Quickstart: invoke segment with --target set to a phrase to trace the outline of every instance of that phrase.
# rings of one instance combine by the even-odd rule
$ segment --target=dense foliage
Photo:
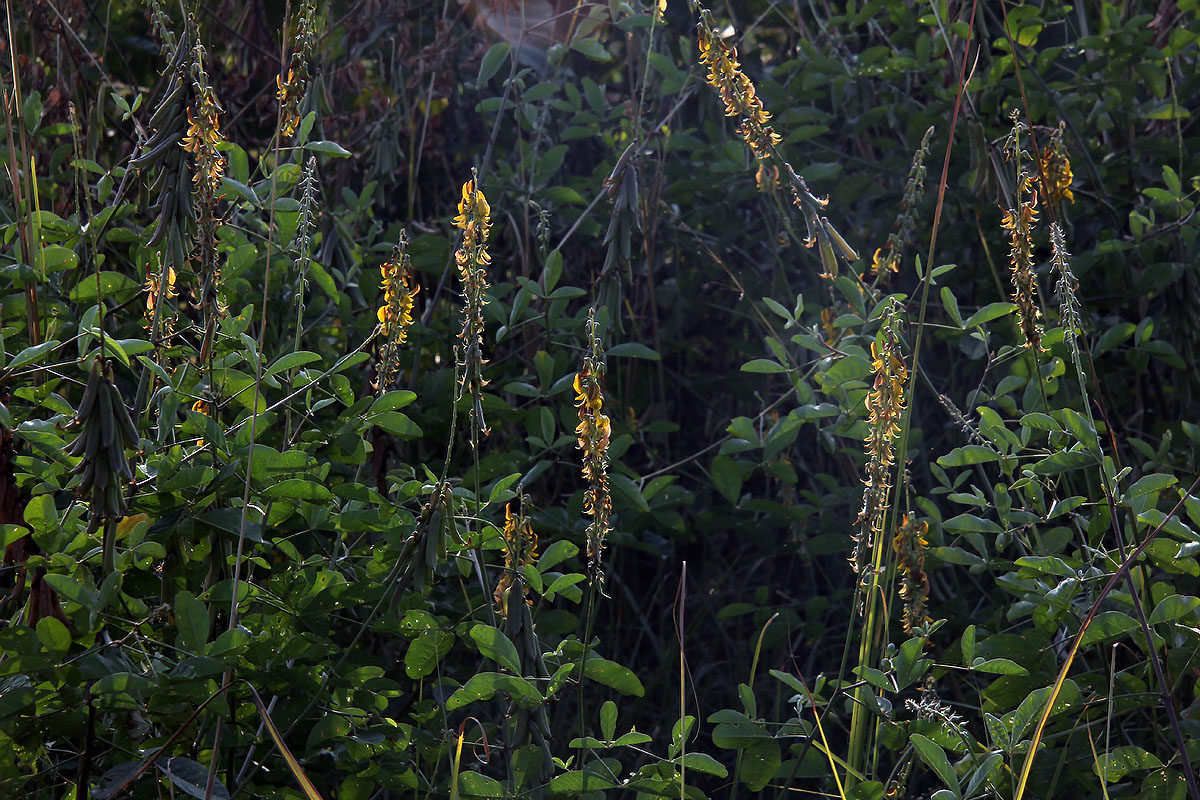
[[[825,796],[849,798],[1199,797],[1192,764],[1200,755],[1200,426],[1196,423],[1200,329],[1198,4],[1193,0],[1080,4],[874,0],[818,3],[552,2],[200,2],[17,0],[4,6],[0,155],[0,425],[0,786],[5,797],[479,798]]]

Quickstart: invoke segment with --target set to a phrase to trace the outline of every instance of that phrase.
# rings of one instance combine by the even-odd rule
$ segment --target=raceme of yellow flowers
[[[900,421],[905,405],[904,386],[909,374],[900,350],[900,322],[897,304],[894,300],[886,315],[879,335],[871,347],[872,359],[873,385],[866,398],[869,431],[865,439],[865,451],[868,458],[863,503],[857,522],[859,526],[850,563],[863,581],[868,575],[867,554],[876,536],[882,533],[888,505],[888,494],[891,487],[890,470],[895,461],[894,443],[901,433]]]
[[[758,97],[754,85],[741,69],[736,48],[726,44],[716,32],[714,20],[708,10],[701,10],[698,26],[698,43],[701,63],[709,70],[705,80],[718,91],[725,106],[725,115],[732,117],[742,117],[742,124],[737,130],[759,159],[766,157],[772,146],[781,143],[781,138],[769,125],[771,117]]]
[[[927,546],[928,521],[916,519],[905,513],[897,526],[893,542],[893,548],[897,556],[897,569],[899,584],[899,596],[906,602],[901,621],[904,631],[911,636],[916,628],[930,621],[927,611],[929,584],[928,578],[924,570],[925,554]]]
[[[487,269],[492,260],[485,246],[490,230],[490,207],[482,191],[477,188],[474,173],[473,178],[463,184],[457,215],[452,224],[462,232],[462,241],[455,255],[464,302],[462,329],[458,335],[460,342],[457,348],[458,364],[463,370],[459,387],[459,398],[469,393],[473,399],[470,413],[472,422],[472,445],[477,444],[477,433],[488,431],[482,410],[482,391],[487,382],[482,378],[482,369],[486,361],[483,356],[483,336],[484,330],[483,307],[486,302],[486,291],[489,287]]]
[[[605,539],[610,528],[611,500],[608,477],[608,450],[611,433],[610,418],[604,413],[603,385],[605,370],[594,306],[589,313],[587,328],[589,346],[581,370],[576,376],[574,383],[579,421],[576,431],[578,437],[577,445],[582,454],[582,476],[587,482],[584,498],[584,512],[592,518],[587,531],[587,552],[592,579],[598,586],[603,584],[601,562]]]
[[[514,515],[513,510],[514,503],[509,503],[505,510],[505,523],[502,533],[504,558],[505,562],[503,571],[494,591],[494,601],[503,616],[507,616],[512,588],[516,582],[516,577],[525,565],[534,564],[538,557],[538,540],[530,519],[524,513],[523,508]],[[529,591],[525,587],[524,594]],[[527,598],[526,603],[532,603]]]
[[[277,90],[277,97],[281,105],[281,136],[289,137],[294,134],[300,122],[300,107],[310,78],[309,63],[315,42],[315,5],[311,2],[305,2],[298,16],[296,29],[292,41],[291,56],[287,69],[286,78],[283,74],[276,76]]]
[[[395,381],[400,369],[400,348],[406,340],[408,331],[413,321],[413,311],[419,287],[415,281],[410,258],[407,251],[408,241],[406,231],[402,230],[391,259],[380,266],[383,301],[377,313],[383,343],[379,360],[379,375],[382,385],[389,385]]]

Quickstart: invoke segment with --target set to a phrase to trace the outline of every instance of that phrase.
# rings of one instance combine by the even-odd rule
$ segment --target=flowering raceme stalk
[[[291,56],[286,75],[277,75],[277,97],[281,105],[281,136],[288,137],[293,136],[301,120],[300,107],[311,76],[309,65],[316,37],[314,32],[315,8],[313,2],[304,2],[299,15],[291,46]]]
[[[581,371],[577,373],[574,383],[579,421],[576,431],[578,438],[577,446],[582,453],[582,475],[588,484],[584,497],[584,512],[592,518],[587,530],[587,553],[593,582],[602,586],[603,574],[601,567],[602,553],[606,537],[610,529],[611,500],[608,477],[608,449],[611,433],[610,419],[603,411],[603,384],[605,373],[605,366],[594,308],[590,310],[587,324],[588,348]]]
[[[487,434],[488,430],[482,409],[482,391],[487,382],[481,375],[486,360],[483,355],[483,307],[486,302],[486,291],[489,287],[487,269],[492,260],[485,246],[490,230],[490,207],[483,193],[476,186],[476,177],[473,170],[473,178],[463,184],[461,198],[453,225],[463,232],[462,242],[455,254],[464,301],[462,329],[458,335],[460,342],[456,349],[458,364],[463,370],[460,380],[458,398],[464,397],[468,392],[473,398],[470,414],[472,423],[472,446],[476,447],[479,432]]]
[[[1064,123],[1060,123],[1059,127],[1054,132],[1047,147],[1042,151],[1039,165],[1045,193],[1051,204],[1057,205],[1064,200],[1074,204],[1074,197],[1071,188],[1073,181],[1073,174],[1067,151],[1063,142]]]
[[[901,433],[900,423],[905,404],[904,385],[909,375],[898,345],[900,323],[897,304],[894,300],[885,317],[879,336],[871,346],[874,383],[866,398],[869,432],[865,440],[865,448],[868,459],[862,508],[857,521],[859,528],[851,558],[852,568],[866,582],[869,574],[867,556],[875,538],[883,532],[891,483],[890,471],[895,460],[894,443]]]
[[[791,189],[794,203],[802,212],[808,229],[807,246],[818,245],[825,277],[837,276],[837,253],[851,262],[859,257],[821,212],[828,203],[828,198],[819,198],[812,194],[803,180],[780,154],[777,147],[783,140],[771,125],[771,116],[758,96],[754,84],[741,68],[736,47],[726,44],[717,31],[715,21],[708,10],[701,7],[699,11],[698,44],[700,62],[707,70],[705,81],[718,91],[724,106],[725,115],[742,119],[736,131],[749,147],[757,162],[756,184],[761,192],[773,191],[781,177],[786,178]]]
[[[929,581],[924,569],[925,554],[927,546],[928,521],[918,521],[906,513],[898,523],[892,547],[897,555],[897,571],[899,575],[899,595],[906,602],[901,622],[905,633],[913,636],[915,629],[930,621],[927,611]]]
[[[410,258],[407,252],[408,241],[406,231],[402,229],[391,259],[380,266],[383,301],[377,314],[380,325],[380,333],[383,340],[379,360],[379,374],[382,386],[388,386],[395,381],[400,369],[400,348],[406,340],[408,331],[412,323],[416,295],[420,288],[415,282]]]
[[[513,513],[513,503],[509,503],[505,510],[505,524],[502,532],[505,564],[500,578],[496,586],[493,599],[502,615],[507,616],[510,605],[510,595],[518,574],[525,565],[536,563],[538,540],[530,519],[525,515],[523,507],[518,510],[517,515]],[[528,594],[527,586],[522,592]],[[526,603],[533,604],[527,598]]]
[[[935,128],[930,127],[926,132],[917,150],[914,154],[901,202],[901,209],[892,232],[883,248],[877,249],[869,267],[870,275],[879,277],[886,283],[890,273],[898,272],[901,259],[906,245],[909,241],[916,226],[916,206],[923,196],[926,173],[924,161],[929,151],[929,143]]]
[[[210,362],[218,320],[226,311],[220,300],[221,269],[218,260],[218,231],[223,222],[216,209],[222,197],[221,182],[224,172],[225,160],[218,148],[224,141],[220,131],[219,116],[220,108],[204,68],[205,50],[198,40],[192,49],[191,75],[195,100],[188,110],[188,130],[181,144],[184,150],[191,154],[193,163],[193,203],[197,225],[194,255],[199,264],[200,285],[200,306],[205,317],[205,330],[200,356],[201,364]]]
[[[1026,127],[1013,112],[1013,129],[1004,147],[1005,157],[1016,164],[1016,208],[1005,210],[1000,226],[1009,232],[1010,246],[1009,262],[1014,291],[1013,302],[1017,305],[1021,328],[1026,344],[1036,352],[1041,350],[1042,329],[1036,278],[1033,269],[1033,251],[1032,230],[1038,219],[1037,194],[1033,187],[1035,180],[1024,165],[1029,156],[1020,145],[1020,134]]]

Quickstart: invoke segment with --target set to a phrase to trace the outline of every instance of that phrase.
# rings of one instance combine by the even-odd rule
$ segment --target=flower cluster
[[[883,530],[891,484],[890,472],[895,459],[894,444],[901,431],[900,423],[905,404],[905,384],[908,372],[900,351],[900,323],[897,305],[894,301],[886,313],[880,333],[871,348],[872,357],[873,385],[866,398],[869,432],[865,439],[865,449],[868,459],[863,502],[857,522],[859,527],[851,560],[854,569],[864,581],[867,575],[867,552],[874,540]]]
[[[1073,174],[1067,151],[1063,142],[1064,125],[1061,123],[1052,135],[1049,144],[1042,151],[1039,166],[1045,195],[1052,204],[1056,205],[1065,200],[1073,204],[1074,198],[1071,188],[1073,181]]]
[[[1037,300],[1038,293],[1036,277],[1033,271],[1033,255],[1032,228],[1039,218],[1036,208],[1037,198],[1035,193],[1029,199],[1021,203],[1018,208],[1005,211],[1000,226],[1009,232],[1010,244],[1009,262],[1014,291],[1013,301],[1017,305],[1021,328],[1027,344],[1037,350],[1041,350],[1042,325],[1040,321],[1041,315]]]
[[[1070,254],[1067,250],[1062,229],[1056,221],[1050,224],[1050,238],[1052,249],[1052,263],[1059,273],[1059,278],[1056,285],[1060,306],[1060,321],[1070,356],[1077,369],[1081,369],[1081,362],[1078,338],[1082,325],[1080,314],[1080,306],[1077,295],[1078,284],[1070,265]]]
[[[924,570],[925,554],[927,546],[928,521],[918,521],[906,514],[901,517],[892,544],[897,557],[897,569],[899,576],[899,596],[906,602],[901,623],[906,634],[913,635],[916,629],[930,621],[926,611],[929,586],[928,577]]]
[[[584,497],[584,512],[592,518],[587,530],[587,553],[594,582],[603,583],[603,574],[600,568],[604,543],[610,527],[611,500],[608,477],[608,450],[611,433],[610,420],[604,412],[603,384],[605,373],[605,366],[594,308],[590,310],[587,324],[588,348],[581,371],[577,373],[574,383],[579,422],[576,429],[578,447],[582,454],[582,475],[588,485]]]
[[[791,189],[794,203],[802,212],[808,231],[806,246],[820,245],[819,252],[826,277],[836,277],[838,253],[851,262],[859,257],[838,233],[832,224],[819,213],[828,204],[828,199],[814,196],[803,180],[776,149],[783,139],[770,124],[772,118],[763,105],[750,78],[742,71],[736,48],[726,43],[717,32],[713,17],[707,9],[699,8],[698,45],[700,62],[707,70],[705,81],[717,90],[723,103],[725,116],[742,118],[736,132],[746,142],[757,160],[756,184],[760,191],[771,192],[777,187],[780,179],[786,179]]]
[[[148,263],[144,289],[146,293],[145,316],[145,326],[152,334],[152,339],[157,342],[160,331],[164,337],[170,336],[173,331],[173,318],[170,312],[164,305],[163,301],[173,299],[177,296],[176,281],[176,273],[174,267],[160,263],[160,272],[156,276]]]
[[[1033,249],[1032,230],[1038,220],[1037,193],[1033,190],[1034,178],[1026,169],[1025,164],[1028,154],[1021,148],[1020,135],[1027,128],[1014,114],[1014,124],[1004,149],[1006,158],[1016,163],[1016,207],[1005,210],[1000,226],[1009,232],[1010,245],[1009,262],[1014,292],[1012,301],[1017,305],[1021,329],[1027,345],[1037,351],[1041,350],[1042,329],[1036,277],[1033,270]]]
[[[301,104],[310,79],[309,64],[316,39],[314,28],[316,10],[313,2],[305,2],[300,12],[292,41],[291,55],[286,74],[277,76],[277,97],[281,105],[280,132],[283,137],[291,137],[295,132],[301,120]]]
[[[194,98],[187,112],[188,120],[187,132],[181,144],[184,150],[191,154],[193,165],[193,201],[196,212],[197,227],[195,255],[199,262],[201,279],[201,305],[207,313],[215,309],[206,326],[206,341],[210,340],[216,317],[225,311],[219,304],[220,270],[218,263],[218,230],[222,222],[216,208],[222,198],[221,181],[224,174],[225,160],[218,149],[224,140],[220,131],[219,114],[221,110],[204,68],[205,50],[198,40],[192,49],[191,70]]]
[[[503,572],[496,586],[493,599],[502,615],[507,616],[510,594],[520,572],[525,565],[534,564],[538,557],[537,549],[538,541],[530,520],[521,508],[517,514],[513,514],[513,503],[509,503],[505,511],[505,522],[502,534],[504,545],[503,549],[505,562]],[[529,591],[525,587],[524,594]],[[526,603],[532,603],[527,598]]]
[[[896,221],[894,231],[890,234],[884,247],[876,250],[869,271],[872,276],[879,277],[886,281],[889,274],[897,272],[904,249],[916,227],[916,207],[923,195],[926,172],[924,161],[929,152],[929,143],[935,128],[930,127],[926,132],[918,149],[914,154],[901,202],[901,209]]]
[[[416,295],[421,288],[415,282],[410,258],[407,251],[408,241],[406,231],[402,229],[390,260],[380,266],[383,301],[377,313],[383,343],[379,360],[379,376],[383,386],[389,385],[395,381],[400,369],[400,349],[406,340],[408,331],[412,323]]]
[[[453,225],[462,231],[462,241],[455,255],[464,301],[462,329],[458,335],[460,342],[456,349],[459,365],[463,370],[460,380],[459,398],[468,393],[474,398],[471,409],[472,431],[472,445],[476,445],[478,432],[488,433],[482,410],[482,391],[487,382],[482,378],[482,370],[486,360],[483,355],[483,335],[484,331],[483,308],[486,302],[486,292],[489,287],[487,269],[492,260],[485,246],[490,230],[490,207],[482,191],[476,189],[476,179],[473,171],[473,178],[463,184],[457,215],[453,220]]]

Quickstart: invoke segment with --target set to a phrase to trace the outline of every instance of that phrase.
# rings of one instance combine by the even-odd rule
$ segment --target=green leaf
[[[30,364],[37,362],[44,356],[56,348],[62,343],[57,340],[49,340],[38,345],[27,347],[17,354],[8,365],[7,370],[10,373]]]
[[[579,547],[570,541],[560,539],[550,544],[539,559],[537,566],[539,572],[544,573],[566,560],[576,555],[579,551]]]
[[[498,692],[506,692],[521,708],[536,708],[545,701],[535,687],[521,676],[490,673],[478,673],[468,680],[464,686],[456,690],[446,701],[446,711],[454,711],[464,707],[473,702],[489,700]]]
[[[304,148],[309,151],[323,154],[339,158],[344,157],[350,157],[352,153],[333,141],[320,140],[307,143]]]
[[[202,652],[207,643],[210,626],[207,606],[189,591],[179,591],[176,596],[174,612],[181,645],[184,649],[193,652]]]
[[[963,322],[957,301],[949,286],[946,286],[941,289],[940,294],[943,306],[951,319],[958,327],[963,327]]]
[[[606,351],[606,355],[610,357],[626,357],[647,359],[656,361],[661,360],[661,356],[655,351],[645,345],[635,342],[628,342],[613,346]]]
[[[615,734],[615,726],[617,718],[617,706],[612,700],[606,700],[602,706],[600,712],[600,723],[602,735],[606,741],[613,741]]]
[[[772,360],[759,358],[745,363],[741,368],[741,372],[767,374],[788,372],[787,367]]]
[[[1118,611],[1105,611],[1096,615],[1084,634],[1081,643],[1081,648],[1097,642],[1121,636],[1137,628],[1138,624],[1131,616]]]
[[[1120,781],[1129,773],[1138,770],[1149,770],[1162,768],[1163,764],[1159,758],[1143,748],[1131,745],[1114,747],[1108,754],[1093,762],[1093,770],[1097,776],[1104,778],[1109,783]]]
[[[1200,606],[1200,598],[1193,596],[1181,596],[1176,593],[1163,598],[1156,606],[1148,619],[1150,625],[1176,620],[1189,614]]]
[[[771,734],[759,723],[740,712],[730,709],[724,709],[709,716],[708,722],[716,724],[711,735],[714,744],[723,749],[744,749],[759,740],[772,738]]]
[[[761,791],[774,776],[781,763],[781,752],[779,740],[771,739],[765,739],[753,743],[742,752],[740,777],[750,791],[755,792]]]
[[[478,772],[469,769],[461,771],[458,776],[459,782],[458,786],[462,796],[476,797],[501,798],[505,796],[504,786],[496,779],[483,775]]]
[[[930,739],[918,733],[912,733],[909,738],[911,743],[923,762],[935,773],[945,786],[954,792],[954,797],[961,797],[961,787],[957,777],[942,747]]]
[[[1038,412],[1032,412],[1023,416],[1019,423],[1024,427],[1051,432],[1062,432],[1062,426],[1050,416],[1044,413]]]
[[[517,649],[504,633],[495,627],[480,622],[471,629],[470,634],[480,651],[482,655],[494,661],[504,668],[517,675],[521,674],[520,658]]]
[[[1093,454],[1081,451],[1059,451],[1035,463],[1032,468],[1035,474],[1042,475],[1055,475],[1095,464],[1097,460]]]
[[[316,362],[320,361],[321,357],[316,353],[309,351],[296,351],[285,355],[276,360],[264,373],[264,377],[269,377],[282,372]]]
[[[372,405],[369,413],[373,415],[388,411],[394,411],[407,406],[413,402],[417,396],[415,392],[408,390],[394,390],[386,393],[379,397]]]
[[[1154,473],[1143,477],[1136,482],[1125,492],[1124,499],[1127,501],[1132,498],[1151,493],[1155,493],[1174,485],[1178,482],[1176,476],[1160,473]]]
[[[969,330],[985,323],[1010,314],[1018,307],[1010,302],[993,302],[981,308],[963,323],[963,328]]]
[[[1012,660],[1005,658],[995,658],[987,660],[978,659],[972,664],[971,669],[978,672],[1005,675],[1016,675],[1021,676],[1029,674],[1029,671]]]
[[[1003,528],[995,522],[968,513],[964,513],[943,522],[943,528],[947,531],[954,533],[989,533],[998,534],[1003,532]]]
[[[967,445],[956,448],[949,453],[937,459],[937,463],[943,467],[955,467],[988,462],[998,460],[1001,456],[994,449],[978,445]]]
[[[481,60],[478,74],[475,82],[477,87],[482,87],[493,77],[510,53],[511,47],[507,42],[498,42],[490,47]]]
[[[387,411],[374,415],[369,419],[370,423],[390,433],[406,439],[417,439],[423,435],[422,429],[404,413],[396,411]]]
[[[673,763],[677,765],[681,763],[688,770],[723,778],[728,777],[728,771],[721,763],[711,756],[704,753],[694,752],[685,754],[682,759],[676,758]]]
[[[37,637],[46,649],[58,656],[64,655],[70,647],[72,637],[66,626],[55,617],[44,617],[37,622],[36,629]]]
[[[601,43],[595,39],[590,37],[586,37],[577,39],[570,44],[571,49],[575,50],[594,60],[601,61],[607,61],[611,60],[611,56]]]
[[[595,655],[589,655],[587,659],[584,674],[588,678],[616,690],[620,693],[640,697],[644,695],[644,687],[636,675],[629,669],[617,663]]]
[[[292,478],[265,486],[263,492],[264,496],[273,499],[278,499],[282,498],[303,500],[311,502],[326,502],[334,499],[334,494],[323,484],[316,481],[300,478]]]
[[[131,295],[141,287],[140,283],[121,273],[108,271],[102,271],[98,276],[92,275],[88,276],[73,287],[69,294],[70,301],[77,304],[94,303],[98,298],[97,283],[98,279],[100,292],[106,300],[116,295]]]
[[[438,661],[448,653],[454,640],[454,635],[446,631],[436,630],[422,630],[409,645],[404,658],[406,675],[411,679],[419,679],[432,674]]]
[[[556,776],[550,780],[546,788],[547,794],[551,796],[562,796],[573,797],[583,794],[585,785],[583,771],[569,771]],[[616,784],[609,778],[601,774],[589,772],[586,781],[587,792],[602,791],[615,788]]]
[[[53,573],[49,573],[42,578],[57,593],[67,599],[77,603],[90,611],[96,612],[100,611],[99,596],[95,590],[86,588],[78,581],[70,576]]]

